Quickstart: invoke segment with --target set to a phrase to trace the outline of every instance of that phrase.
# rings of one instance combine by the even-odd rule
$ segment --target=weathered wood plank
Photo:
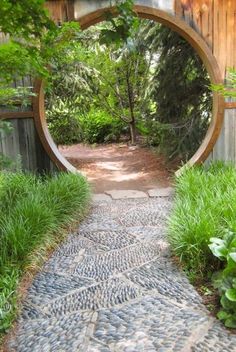
[[[74,20],[74,1],[72,0],[56,0],[52,1],[46,1],[45,5],[48,10],[50,14],[52,19],[57,23],[61,23],[67,21]]]
[[[10,111],[6,109],[6,111],[0,111],[0,119],[7,119],[24,118],[33,118],[34,114],[32,110],[26,111],[15,111],[15,109],[12,109],[12,111]]]
[[[213,160],[217,160],[228,161],[235,163],[236,161],[236,141],[235,143],[236,133],[235,131],[236,127],[236,109],[228,109],[226,110],[225,111],[225,117],[221,133],[215,146],[213,150]]]
[[[4,138],[0,138],[0,152],[12,160],[17,163],[20,158],[21,160],[21,165],[22,169],[34,172],[38,172],[55,171],[56,169],[51,162],[49,157],[45,151],[38,136],[34,123],[34,119],[16,119],[18,118],[9,120],[14,130],[10,134],[5,136]]]
[[[229,67],[236,67],[236,1],[228,0],[175,0],[175,10],[177,16],[183,16],[186,22],[190,24],[204,39],[208,45],[212,48],[214,54],[217,59],[223,75],[225,75],[226,69]]]

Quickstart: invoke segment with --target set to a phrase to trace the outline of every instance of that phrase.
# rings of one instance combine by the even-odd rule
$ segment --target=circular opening
[[[139,17],[149,19],[160,23],[179,33],[182,37],[186,39],[195,50],[202,60],[208,72],[210,79],[213,84],[217,84],[222,82],[220,71],[217,62],[206,43],[204,41],[195,31],[184,22],[175,17],[168,14],[162,11],[142,6],[135,6],[135,11],[138,13]],[[37,81],[35,87],[37,96],[34,100],[35,122],[41,140],[47,153],[60,170],[62,170],[77,171],[60,153],[57,147],[53,141],[48,131],[45,116],[44,102],[43,85],[43,81]],[[216,142],[219,135],[223,119],[224,109],[224,99],[214,92],[213,97],[213,111],[210,125],[206,135],[201,145],[197,151],[187,164],[191,166],[191,165],[202,162],[207,158]],[[109,8],[104,8],[85,16],[79,20],[82,30],[105,20],[104,15]]]

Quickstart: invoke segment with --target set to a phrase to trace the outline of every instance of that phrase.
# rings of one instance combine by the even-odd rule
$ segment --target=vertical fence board
[[[17,116],[16,119],[11,119],[10,122],[13,128],[13,131],[0,140],[0,153],[1,153],[10,158],[13,162],[18,163],[19,159],[21,160],[21,166],[23,170],[44,172],[45,171],[55,171],[56,169],[51,162],[49,157],[46,153],[43,147],[39,138],[34,124],[34,120],[30,118],[26,119],[17,119]]]
[[[217,59],[223,75],[224,77],[227,67],[236,67],[236,1],[228,0],[175,0],[175,8],[176,16],[182,16],[186,22],[190,24],[204,39],[212,49],[213,53]]]
[[[71,20],[74,20],[74,1],[72,0],[55,0],[53,1],[46,1],[45,6],[48,10],[52,19],[57,23],[60,23]]]

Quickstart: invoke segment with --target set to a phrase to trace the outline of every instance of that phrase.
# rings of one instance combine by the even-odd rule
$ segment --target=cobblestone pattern
[[[120,230],[121,231],[111,231],[109,232],[105,231],[89,232],[83,231],[83,236],[101,245],[106,247],[106,249],[111,250],[116,249],[120,249],[127,246],[134,244],[136,241],[136,237],[124,231]]]
[[[38,274],[29,290],[20,316],[16,333],[9,343],[9,351],[24,352],[138,352],[236,352],[236,336],[227,331],[221,324],[209,315],[200,298],[183,273],[172,263],[168,244],[166,240],[166,222],[171,206],[171,198],[133,199],[110,201],[105,199],[95,202],[90,215],[81,225],[77,233],[71,234],[67,240],[54,254],[46,264],[42,272]]]
[[[168,261],[164,260],[163,261],[159,259],[145,265],[140,268],[132,270],[126,274],[127,279],[131,280],[131,281],[147,290],[156,290],[160,294],[181,304],[198,305],[202,304],[200,296],[196,292],[194,288],[190,286],[188,281],[184,275],[177,270],[175,266]]]
[[[222,325],[218,322],[214,322],[213,326],[209,329],[208,334],[204,335],[201,341],[193,346],[191,349],[191,352],[205,352],[209,351],[220,352],[229,352],[236,351],[236,336],[235,334],[232,338],[232,334],[228,331],[222,328]]]
[[[181,351],[187,346],[193,332],[200,325],[206,324],[208,319],[207,315],[202,316],[201,311],[193,311],[186,308],[184,309],[170,303],[164,298],[159,296],[157,297],[153,296],[144,298],[138,302],[127,305],[121,308],[100,311],[98,315],[98,323],[94,336],[109,346],[112,345],[117,346],[117,351],[125,351],[126,346],[129,346],[128,351],[136,352],[141,351]]]

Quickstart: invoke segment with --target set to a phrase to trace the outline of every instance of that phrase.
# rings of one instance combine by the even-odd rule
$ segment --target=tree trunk
[[[130,131],[131,145],[136,145],[137,139],[136,126],[135,121],[131,121],[133,122],[130,122],[129,127],[130,127]]]
[[[133,91],[132,86],[130,82],[129,72],[127,70],[126,74],[127,88],[128,94],[128,98],[130,114],[131,121],[129,122],[130,132],[131,143],[132,145],[136,145],[136,140],[137,142],[136,136],[137,138],[136,127],[136,122],[134,112],[134,106],[133,95]]]

